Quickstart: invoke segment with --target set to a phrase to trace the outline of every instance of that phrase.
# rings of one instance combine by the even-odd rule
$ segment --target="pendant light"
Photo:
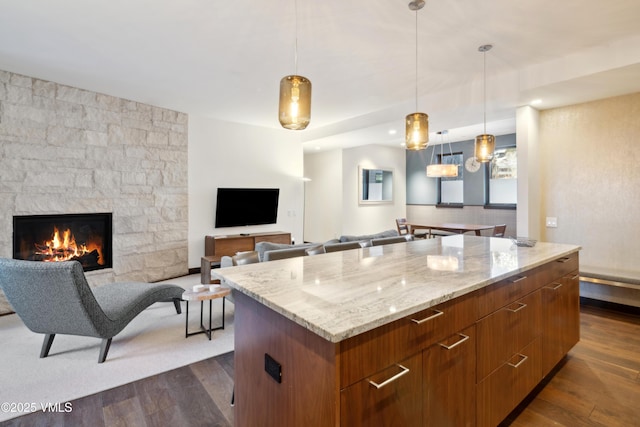
[[[279,107],[279,122],[284,128],[292,130],[302,130],[306,128],[310,121],[311,103],[311,84],[310,80],[303,76],[297,75],[298,26],[297,17],[297,0],[294,0],[295,18],[295,52],[294,59],[295,63],[294,74],[283,77],[280,82]]]
[[[486,133],[486,52],[492,48],[491,44],[479,46],[478,51],[483,53],[484,93],[483,92],[484,102],[484,134],[476,136],[475,143],[475,157],[477,161],[483,163],[491,161],[493,159],[495,146],[495,136]]]
[[[406,150],[421,150],[426,149],[429,141],[428,114],[418,112],[406,115]],[[416,12],[416,86],[415,90],[416,108],[416,112],[418,109],[418,11],[424,7],[426,1],[420,0],[412,0],[409,4],[409,9]]]
[[[445,130],[437,132],[441,137],[441,147],[440,162],[442,163],[436,164],[433,163],[433,156],[435,151],[435,147],[433,148],[431,156],[431,163],[426,167],[426,171],[427,177],[435,177],[439,178],[446,177],[458,177],[458,165],[454,164],[443,164],[442,162],[444,158],[443,147],[442,135],[447,135],[449,131]],[[449,141],[449,149],[451,156],[452,154],[451,145]]]

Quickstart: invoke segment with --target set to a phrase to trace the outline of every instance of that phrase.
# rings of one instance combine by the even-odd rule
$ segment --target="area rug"
[[[177,315],[172,303],[156,303],[142,312],[119,334],[113,339],[106,361],[101,364],[97,363],[101,339],[97,338],[57,335],[47,358],[39,359],[43,336],[29,331],[16,314],[0,317],[0,422],[23,415],[34,408],[41,409],[41,405],[63,403],[180,367],[233,350],[233,323],[234,305],[227,301],[225,305],[225,329],[214,331],[211,342],[202,334],[185,338],[185,327],[186,303],[182,302],[182,315]],[[199,328],[200,304],[192,301],[189,307],[190,332]],[[221,323],[222,300],[213,300],[213,327]],[[198,275],[169,281],[187,288],[200,282]],[[205,320],[209,305],[205,303]]]

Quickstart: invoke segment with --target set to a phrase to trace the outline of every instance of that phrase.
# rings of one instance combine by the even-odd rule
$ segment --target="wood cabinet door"
[[[543,302],[543,372],[545,376],[579,340],[580,331],[579,308],[579,276],[577,270],[557,280],[542,288]]]
[[[342,390],[340,399],[341,425],[352,427],[417,427],[422,425],[422,352],[387,368]]]
[[[424,401],[423,426],[428,427],[441,427],[476,426],[476,337],[475,324],[463,330],[441,341],[423,352],[424,383],[423,387]]]

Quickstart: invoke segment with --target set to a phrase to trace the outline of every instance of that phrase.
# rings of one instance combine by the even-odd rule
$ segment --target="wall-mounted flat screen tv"
[[[226,227],[268,224],[273,224],[277,222],[277,217],[279,194],[279,188],[218,188],[217,193],[215,224],[215,228]]]

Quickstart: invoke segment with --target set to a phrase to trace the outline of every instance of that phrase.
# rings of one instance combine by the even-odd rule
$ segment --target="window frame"
[[[442,203],[442,183],[443,179],[439,177],[436,178],[437,190],[437,199],[436,208],[464,208],[464,168],[463,164],[464,160],[464,155],[463,151],[458,151],[456,152],[447,153],[441,154],[437,154],[437,160],[438,164],[442,164],[442,156],[452,156],[459,155],[462,163],[457,164],[459,176],[463,176],[458,180],[462,180],[463,184],[463,201],[459,203]]]
[[[490,191],[491,169],[492,160],[491,162],[487,162],[482,165],[484,169],[484,201],[485,199],[484,208],[487,209],[492,209],[517,210],[517,203],[490,203]],[[509,145],[511,146],[498,147],[497,150],[506,149],[516,149],[516,145]],[[517,157],[517,150],[516,155]]]

